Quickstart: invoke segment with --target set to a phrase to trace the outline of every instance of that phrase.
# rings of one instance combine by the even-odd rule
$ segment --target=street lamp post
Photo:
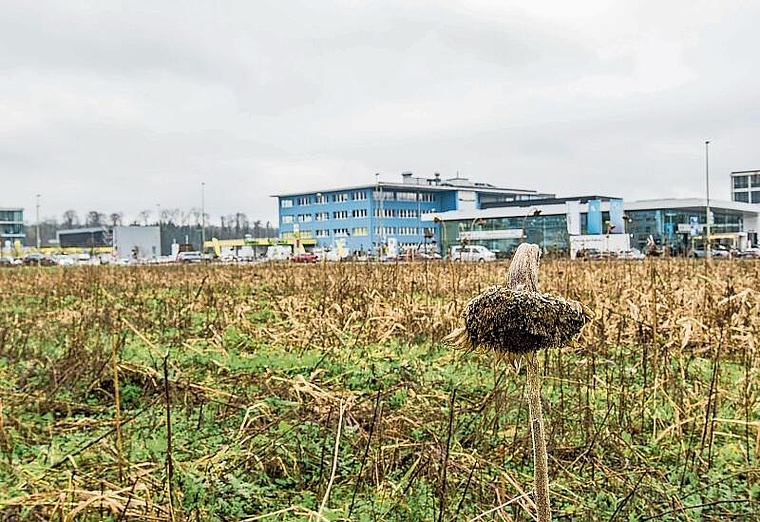
[[[706,246],[706,257],[708,260],[712,258],[711,239],[711,222],[709,182],[709,146],[710,140],[705,141],[705,162],[706,184],[706,237],[707,241]]]
[[[40,218],[39,214],[40,206],[40,199],[41,195],[36,193],[36,247],[38,252],[41,248],[40,227]]]

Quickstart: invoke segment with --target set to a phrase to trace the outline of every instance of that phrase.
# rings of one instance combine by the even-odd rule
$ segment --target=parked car
[[[751,247],[737,253],[738,257],[745,258],[760,258],[760,248],[756,247]]]
[[[22,264],[22,260],[16,258],[10,257],[0,257],[0,266],[14,266]]]
[[[197,251],[187,251],[185,252],[180,252],[177,256],[177,261],[184,264],[195,263],[199,263],[204,259],[201,253]]]
[[[290,261],[297,263],[316,263],[318,260],[318,256],[313,253],[300,253],[292,256]]]
[[[716,246],[712,248],[711,253],[713,258],[727,258],[731,256],[730,251],[724,247],[720,246]],[[696,248],[689,251],[688,257],[693,258],[702,258],[706,257],[706,252],[704,248],[700,247],[701,248]]]
[[[643,260],[646,256],[639,250],[635,248],[628,251],[619,252],[618,257],[620,259],[626,259]]]
[[[25,255],[23,260],[23,264],[29,266],[54,266],[55,262],[51,259],[40,253],[35,252]]]
[[[484,246],[480,245],[457,246],[451,246],[451,259],[455,261],[474,261],[479,262],[492,261],[496,260],[496,254],[494,253]]]

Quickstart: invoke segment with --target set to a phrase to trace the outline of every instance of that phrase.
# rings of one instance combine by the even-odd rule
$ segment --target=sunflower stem
[[[532,354],[526,357],[527,391],[533,448],[534,460],[534,492],[538,518],[538,522],[547,522],[551,520],[549,497],[548,464],[548,459],[540,393],[541,379],[536,355]]]

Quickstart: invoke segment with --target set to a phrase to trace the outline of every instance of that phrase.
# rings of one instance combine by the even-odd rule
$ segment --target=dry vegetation
[[[451,352],[439,343],[457,324],[462,305],[489,285],[504,282],[506,265],[432,264],[369,264],[17,269],[0,270],[0,520],[530,520],[534,507],[526,489],[532,474],[532,454],[523,379],[487,354]],[[720,261],[711,266],[679,259],[623,263],[545,262],[540,269],[541,288],[587,304],[597,315],[574,347],[542,353],[552,499],[556,520],[746,520],[758,516],[760,429],[758,330],[760,323],[759,263]]]

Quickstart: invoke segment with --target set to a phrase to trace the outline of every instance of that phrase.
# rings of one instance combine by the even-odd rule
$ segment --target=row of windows
[[[733,176],[733,189],[742,189],[749,188],[751,182],[752,187],[760,187],[760,174],[755,174],[749,175]]]
[[[751,203],[760,203],[760,191],[756,191],[748,192],[734,192],[734,201],[740,202]]]
[[[336,203],[340,202],[355,201],[365,201],[367,198],[367,193],[364,191],[354,191],[352,192],[346,192],[336,193],[329,196],[321,193],[314,196],[313,201],[314,204],[327,204],[331,200]],[[306,206],[312,204],[312,196],[301,196],[295,199],[295,204],[293,199],[281,199],[281,208],[290,208],[294,206],[294,204],[300,206]]]
[[[355,227],[349,230],[348,228],[323,229],[319,229],[314,232],[315,237],[322,238],[329,237],[332,231],[332,235],[339,237],[352,235],[353,236],[367,236],[369,233],[369,227]],[[419,229],[415,227],[374,227],[374,235],[402,235],[413,236],[418,234]]]
[[[23,221],[23,211],[4,210],[6,211],[0,211],[0,222],[19,222]]]
[[[378,200],[393,201],[391,200],[402,201],[411,201],[432,202],[436,201],[434,193],[400,192],[376,190],[373,193],[373,199]]]
[[[374,227],[374,234],[382,236],[382,235],[389,236],[387,235],[415,236],[419,234],[419,228],[415,227]]]
[[[295,205],[302,206],[306,206],[312,204],[326,204],[331,201],[337,203],[350,201],[365,201],[367,198],[367,191],[353,191],[351,192],[343,192],[330,195],[320,194],[313,196],[300,196],[295,199],[281,199],[281,208],[291,208]],[[435,202],[435,194],[431,193],[423,193],[399,191],[391,191],[377,190],[373,192],[373,199],[377,201],[381,200],[390,201],[406,201]]]
[[[403,219],[418,218],[418,213],[416,209],[382,209],[376,208],[374,211],[374,217],[379,218],[399,218]],[[332,218],[337,220],[342,219],[348,219],[350,217],[359,219],[368,217],[368,209],[353,209],[349,214],[349,210],[335,211],[332,214]],[[330,212],[318,212],[313,215],[314,221],[325,221],[330,219]],[[297,214],[297,221],[303,223],[312,221],[312,214]],[[283,215],[282,222],[286,224],[293,223],[293,215]]]

